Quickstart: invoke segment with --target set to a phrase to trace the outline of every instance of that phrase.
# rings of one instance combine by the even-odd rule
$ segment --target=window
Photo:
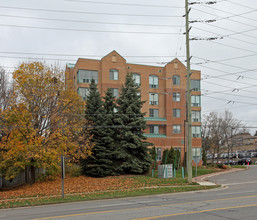
[[[196,137],[194,138],[198,137],[201,137],[201,127],[199,126],[192,126],[192,137]]]
[[[173,101],[178,102],[180,101],[180,93],[173,93]]]
[[[113,70],[113,69],[109,71],[109,76],[110,80],[118,80],[119,78],[119,74],[118,70]]]
[[[181,117],[181,110],[179,109],[173,109],[173,117],[177,117],[175,118]]]
[[[180,133],[181,133],[181,125],[173,125],[173,133],[177,134]]]
[[[91,80],[94,79],[96,84],[98,83],[98,71],[92,70],[78,70],[77,75],[77,82],[80,83],[91,83]]]
[[[159,118],[159,109],[149,109],[149,117],[155,118]]]
[[[202,159],[201,148],[192,148],[192,156],[195,157],[200,157],[198,158]]]
[[[117,88],[111,88],[112,93],[115,98],[118,98],[119,96],[119,89]]]
[[[162,159],[162,149],[160,148],[156,148],[156,159],[157,161],[161,161]]]
[[[159,126],[155,125],[150,125],[150,134],[159,134]]]
[[[195,95],[191,96],[191,106],[194,107],[200,107],[201,106],[200,101],[200,96],[193,96]]]
[[[174,75],[173,78],[173,85],[180,85],[180,76],[176,75]]]
[[[201,120],[201,112],[199,111],[192,111],[192,116],[191,116],[192,118],[192,122],[200,122]]]
[[[200,80],[191,80],[191,90],[196,91],[200,91]]]
[[[150,93],[149,96],[149,104],[152,105],[158,105],[158,93]]]
[[[81,96],[83,100],[86,100],[89,94],[89,88],[80,88],[82,87],[78,88],[77,93]]]
[[[149,78],[149,88],[158,88],[158,76],[152,75],[150,75]]]
[[[137,86],[140,86],[141,82],[140,75],[138,74],[134,74],[132,75],[134,80],[134,81]]]

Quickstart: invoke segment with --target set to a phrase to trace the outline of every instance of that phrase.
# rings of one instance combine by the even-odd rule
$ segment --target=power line
[[[257,21],[256,19],[254,19],[243,16],[241,15],[249,14],[255,12],[257,12],[257,9],[254,9],[250,11],[241,13],[239,14],[235,14],[228,11],[223,10],[211,7],[212,10],[214,10],[225,13],[230,14],[231,16],[220,18],[215,19],[217,20],[221,20],[228,19],[234,17],[241,17],[245,19],[247,19],[253,21]],[[205,5],[201,5],[204,7],[211,8]]]
[[[165,32],[167,33],[161,32],[141,32],[123,31],[118,31],[98,30],[94,30],[76,29],[59,28],[57,27],[53,28],[49,27],[46,27],[30,26],[16,25],[0,24],[0,26],[10,27],[21,28],[39,29],[53,30],[70,31],[90,32],[94,32],[111,33],[134,34],[146,34],[163,35],[161,34],[168,35],[178,35],[181,33],[177,33]]]
[[[233,65],[227,64],[222,63],[218,61],[214,62],[217,63],[221,65],[227,66],[235,68],[238,68],[244,70],[243,72],[233,73],[229,73],[225,75],[215,76],[209,78],[219,78],[221,76],[226,76],[235,75],[239,73],[253,72],[257,72],[257,69],[250,69],[250,70],[245,68]],[[256,78],[254,78],[243,76],[246,78],[254,80],[257,80]],[[204,60],[204,58],[196,57],[196,58]],[[204,64],[199,64],[198,62],[198,65],[202,65]],[[240,74],[239,76],[241,76]]]
[[[161,5],[150,5],[134,4],[122,3],[114,2],[116,3],[112,2],[102,2],[94,1],[78,0],[66,0],[64,1],[75,2],[89,3],[100,4],[116,5],[132,6],[145,7],[153,7],[158,8],[156,7],[163,8],[183,8],[184,10],[184,7],[176,6],[171,6],[165,5],[167,6]]]
[[[176,18],[182,18],[182,16],[180,15],[163,15],[143,14],[119,14],[111,13],[97,12],[79,11],[72,11],[64,10],[46,9],[32,8],[20,7],[2,6],[0,6],[0,8],[12,9],[23,10],[38,11],[53,12],[64,13],[87,14],[100,15],[121,16],[128,16],[145,17],[155,17]]]
[[[194,58],[196,58],[203,59],[204,61],[204,63],[209,63],[220,62],[233,60],[238,59],[246,58],[254,56],[257,56],[257,53],[256,53],[254,54],[253,54],[242,56],[228,58],[224,59],[216,60],[210,60],[205,58],[201,58],[194,56]],[[197,64],[202,64],[202,62],[200,63],[194,63]]]
[[[230,21],[241,24],[252,27],[256,28],[255,27],[257,26],[251,25],[251,24],[238,21],[228,18],[225,19],[228,19]],[[216,17],[218,15],[208,12],[198,9],[194,8],[193,10],[195,10],[201,12],[205,14],[212,15]]]
[[[238,5],[245,8],[252,9],[254,10],[255,8],[250,7],[242,4],[233,2],[229,0],[225,0],[228,2],[232,4]]]
[[[41,55],[58,56],[73,56],[84,57],[82,56],[87,57],[102,57],[106,56],[106,54],[104,55],[94,55],[90,54],[92,55],[86,54],[67,54],[55,53],[57,54],[53,53],[39,53],[25,52],[21,52],[5,51],[0,51],[0,53],[17,54],[26,54],[37,55]],[[140,57],[147,58],[164,57],[175,57],[177,56],[167,55],[160,56],[150,55],[144,55],[146,56],[142,55],[143,56],[139,55],[132,56],[130,55],[126,55],[121,57]],[[184,56],[178,56],[181,57],[186,57]]]
[[[7,15],[0,15],[0,16],[4,17],[21,18],[29,19],[42,20],[54,21],[69,22],[87,23],[98,24],[103,24],[118,25],[122,25],[139,26],[145,26],[154,27],[152,26],[161,27],[182,27],[178,25],[172,25],[154,24],[141,24],[125,23],[107,22],[94,21],[76,20],[61,19],[51,18],[35,17],[25,16]]]

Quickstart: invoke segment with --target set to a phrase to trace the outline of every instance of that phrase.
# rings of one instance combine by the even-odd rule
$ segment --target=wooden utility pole
[[[189,35],[189,30],[190,32],[189,25],[189,7],[188,0],[185,0],[185,16],[186,20],[185,25],[186,23],[186,46],[187,66],[187,88],[186,95],[187,101],[186,99],[187,105],[187,169],[188,179],[188,183],[192,183],[192,130],[191,121],[192,123],[191,116],[191,75],[190,58],[191,60],[190,54]]]

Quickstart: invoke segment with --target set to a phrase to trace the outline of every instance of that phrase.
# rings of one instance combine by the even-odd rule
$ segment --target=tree
[[[175,160],[175,152],[173,148],[174,147],[171,147],[168,153],[168,157],[167,164],[174,164]]]
[[[105,102],[103,102],[99,93],[96,85],[93,79],[90,86],[90,92],[86,104],[86,114],[87,124],[90,129],[89,131],[92,136],[91,140],[94,145],[91,156],[83,161],[83,173],[92,176],[101,177],[113,175],[118,175],[119,166],[117,166],[118,161],[117,158],[119,152],[115,140],[115,129],[113,129],[115,113],[114,112],[116,107],[114,98],[110,89],[108,89],[105,98],[104,97]]]
[[[164,165],[164,164],[168,164],[168,157],[169,151],[170,150],[166,149],[163,151],[161,164]]]
[[[217,154],[219,159],[219,157],[221,153],[221,147],[226,145],[227,146],[228,146],[229,140],[233,135],[234,134],[238,132],[242,126],[242,122],[235,118],[234,118],[233,114],[229,111],[225,111],[225,112],[219,114],[215,112],[211,112],[209,115],[205,116],[204,115],[204,119],[202,123],[202,133],[203,147],[205,151],[209,151],[213,156],[213,160],[216,153]]]
[[[133,79],[131,74],[127,74],[125,83],[122,87],[120,96],[117,100],[118,108],[118,116],[115,120],[115,122],[119,127],[117,134],[117,141],[119,144],[121,151],[120,157],[121,163],[121,168],[124,173],[130,173],[141,174],[149,170],[151,164],[151,160],[147,146],[153,145],[145,141],[146,139],[143,134],[146,127],[146,123],[144,119],[145,113],[141,113],[141,109],[144,103],[141,99],[140,92]]]
[[[52,167],[57,168],[60,162],[60,155],[66,155],[69,161],[78,161],[79,158],[86,158],[91,152],[90,138],[82,132],[82,126],[84,118],[82,117],[84,104],[80,97],[74,92],[64,90],[63,73],[58,67],[52,67],[40,62],[32,62],[30,63],[23,63],[13,72],[14,86],[14,93],[17,97],[16,102],[12,103],[9,108],[1,113],[2,117],[6,120],[0,122],[5,128],[6,136],[1,139],[0,148],[4,149],[0,153],[0,169],[3,175],[8,179],[12,178],[23,170],[30,171],[31,175],[27,177],[27,182],[31,183],[35,183],[35,168],[48,168]]]
[[[202,157],[203,165],[207,166],[205,165],[207,165],[207,161],[206,152],[204,148],[202,152]]]

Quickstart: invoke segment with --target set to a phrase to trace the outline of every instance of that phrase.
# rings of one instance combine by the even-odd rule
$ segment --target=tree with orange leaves
[[[65,90],[63,80],[64,73],[58,67],[49,66],[41,62],[33,62],[29,63],[23,63],[13,72],[15,102],[7,109],[0,113],[0,126],[5,129],[5,136],[1,138],[0,147],[0,169],[3,175],[9,180],[19,173],[28,169],[32,175],[28,178],[27,182],[34,183],[35,179],[34,168],[41,168],[58,167],[60,162],[60,156],[65,154],[67,159],[72,162],[77,161],[81,158],[85,158],[91,154],[91,150],[90,137],[87,136],[87,132],[83,130],[84,120],[84,103],[79,96],[75,92]]]

